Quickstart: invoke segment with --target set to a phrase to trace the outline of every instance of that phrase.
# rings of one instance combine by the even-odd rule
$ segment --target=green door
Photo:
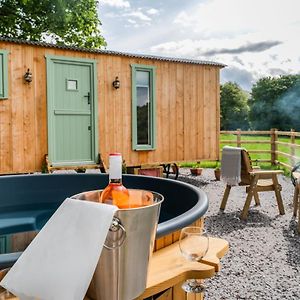
[[[95,77],[95,61],[71,59],[63,57],[47,56],[47,78],[48,124],[48,156],[52,165],[75,165],[92,164],[96,163],[97,158],[96,127],[96,120]]]

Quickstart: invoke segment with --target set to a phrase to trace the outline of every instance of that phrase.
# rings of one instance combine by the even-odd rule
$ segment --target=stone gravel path
[[[188,169],[180,169],[179,179],[197,186],[206,192],[209,200],[209,208],[205,218],[205,228],[210,235],[224,238],[229,242],[230,248],[229,252],[222,260],[222,269],[219,274],[212,279],[206,281],[207,290],[205,299],[216,300],[246,299],[251,300],[300,300],[300,235],[296,230],[296,222],[292,216],[293,186],[289,178],[280,175],[279,180],[283,189],[282,194],[286,215],[280,216],[273,192],[260,193],[261,206],[254,208],[254,200],[250,208],[247,221],[240,220],[239,216],[244,204],[246,196],[245,187],[238,187],[232,188],[224,214],[219,209],[225,186],[223,182],[215,181],[212,169],[204,169],[202,175],[197,177],[190,176]]]

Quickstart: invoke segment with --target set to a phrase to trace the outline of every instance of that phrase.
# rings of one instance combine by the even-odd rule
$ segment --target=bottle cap
[[[110,153],[109,156],[121,156],[121,153]]]

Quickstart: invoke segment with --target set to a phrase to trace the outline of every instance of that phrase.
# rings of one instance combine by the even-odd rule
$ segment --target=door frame
[[[73,161],[75,162],[62,163],[67,166],[78,165],[94,164],[98,163],[98,111],[97,88],[97,61],[92,59],[78,58],[63,56],[45,55],[46,61],[46,78],[47,100],[47,112],[48,151],[48,158],[51,165],[56,166],[61,166],[62,164],[58,162],[53,161],[53,156],[55,149],[54,117],[53,115],[54,105],[54,77],[50,75],[54,74],[54,64],[56,63],[82,65],[86,65],[90,66],[90,74],[91,94],[90,98],[91,102],[91,114],[92,118],[91,122],[92,138],[92,160],[90,161],[79,162]]]

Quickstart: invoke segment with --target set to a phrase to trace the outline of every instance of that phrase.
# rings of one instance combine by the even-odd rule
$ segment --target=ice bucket
[[[106,238],[105,244],[99,260],[87,293],[88,297],[94,300],[132,300],[142,294],[146,287],[148,264],[153,248],[159,216],[161,204],[164,199],[162,195],[155,192],[151,192],[154,198],[154,203],[150,205],[137,208],[123,209],[117,210]],[[101,190],[81,193],[71,197],[73,198],[83,200],[99,202]]]

